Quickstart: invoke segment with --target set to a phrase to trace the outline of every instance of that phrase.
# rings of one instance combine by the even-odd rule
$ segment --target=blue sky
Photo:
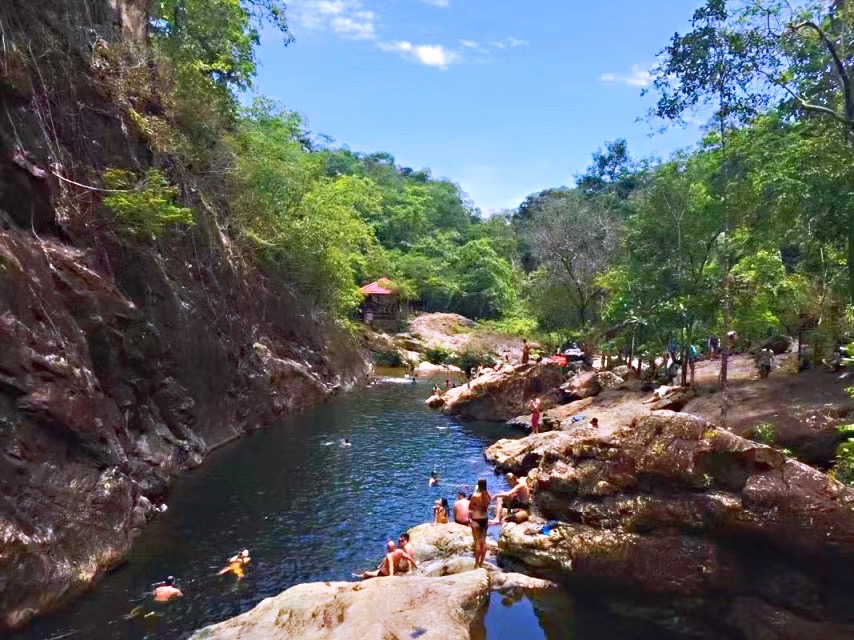
[[[641,120],[653,100],[639,96],[658,53],[676,31],[685,32],[698,0],[288,0],[288,16],[296,41],[285,49],[275,33],[265,32],[259,52],[260,71],[255,90],[305,115],[310,128],[358,151],[387,151],[403,166],[432,169],[433,175],[457,181],[484,212],[517,206],[526,195],[550,187],[566,185],[589,165],[591,154],[607,140],[627,138],[632,155],[663,157],[698,140],[697,128],[673,129],[659,135],[651,123]]]

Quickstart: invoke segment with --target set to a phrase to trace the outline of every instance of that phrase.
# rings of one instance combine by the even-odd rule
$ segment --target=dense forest
[[[506,331],[536,337],[554,347],[570,337],[609,352],[627,348],[642,358],[655,357],[674,341],[684,346],[735,331],[744,347],[778,333],[801,337],[815,363],[849,337],[854,283],[854,207],[851,197],[854,120],[854,7],[842,0],[792,4],[784,0],[708,1],[692,15],[691,30],[663,44],[648,92],[654,106],[647,115],[651,128],[677,126],[686,120],[705,122],[705,133],[696,145],[663,159],[633,157],[623,139],[604,143],[587,170],[570,184],[533,194],[513,210],[484,216],[454,182],[433,177],[429,170],[399,166],[391,154],[354,152],[310,131],[300,115],[260,97],[245,108],[255,72],[255,49],[264,23],[278,27],[286,44],[291,42],[284,5],[275,0],[166,0],[154,4],[146,51],[129,51],[126,44],[94,48],[107,85],[146,137],[157,167],[140,174],[114,167],[88,179],[108,189],[97,221],[136,237],[164,242],[195,221],[183,201],[196,198],[219,211],[218,222],[236,256],[265,270],[275,285],[297,293],[319,312],[346,324],[360,303],[358,286],[382,276],[391,278],[400,295],[430,311],[450,311],[493,322]]]

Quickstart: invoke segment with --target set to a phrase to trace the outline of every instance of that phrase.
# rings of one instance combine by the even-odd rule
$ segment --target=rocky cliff
[[[504,526],[499,542],[502,555],[524,562],[530,568],[586,588],[600,586],[648,597],[647,611],[690,612],[705,623],[699,637],[733,637],[791,639],[817,635],[827,639],[854,637],[854,618],[847,603],[854,592],[854,492],[824,474],[769,447],[744,440],[697,417],[668,411],[657,411],[626,426],[607,430],[581,427],[572,432],[554,432],[513,441],[500,441],[487,454],[504,468],[527,474],[536,515],[557,522],[545,536],[536,523]]]
[[[142,169],[152,160],[152,151],[91,70],[93,48],[110,39],[141,38],[142,1],[98,0],[40,5],[12,0],[0,5],[0,21],[6,38],[0,70],[0,100],[5,123],[0,132],[0,626],[17,626],[73,596],[122,559],[176,473],[201,463],[210,449],[251,430],[273,425],[279,416],[321,400],[365,377],[368,364],[349,338],[236,255],[215,210],[187,178],[181,202],[195,210],[196,226],[158,239],[128,239],[79,214],[97,208],[99,193],[83,185],[88,171],[114,166]]]

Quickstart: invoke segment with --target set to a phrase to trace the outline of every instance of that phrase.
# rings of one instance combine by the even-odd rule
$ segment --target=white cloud
[[[289,5],[290,13],[289,17],[299,27],[309,30],[328,30],[347,38],[365,40],[372,40],[376,39],[375,27],[376,17],[372,11],[366,10],[360,0],[290,0]]]
[[[474,49],[478,49],[481,47],[480,46],[477,42],[469,40],[460,40],[460,45],[467,48]]]
[[[462,61],[461,55],[457,52],[437,44],[416,44],[404,40],[387,42],[377,34],[377,17],[375,13],[367,9],[361,0],[290,0],[289,4],[291,21],[298,27],[310,31],[326,31],[334,33],[343,38],[373,42],[382,51],[397,52],[418,63],[442,69]],[[445,7],[449,5],[449,0],[423,0],[437,6]],[[478,47],[477,43],[466,40],[464,45]]]
[[[652,85],[653,77],[648,68],[636,64],[631,67],[630,73],[621,73],[609,72],[602,75],[600,81],[608,83],[617,83],[624,84],[628,86],[644,88]]]
[[[526,46],[529,44],[527,41],[523,40],[513,37],[508,37],[501,40],[492,42],[491,46],[497,49],[515,48],[521,46]]]
[[[390,43],[379,43],[379,48],[385,51],[394,51],[399,52],[410,58],[415,60],[422,64],[436,67],[442,69],[446,69],[449,65],[461,62],[461,57],[458,53],[448,49],[440,45],[417,45],[407,41],[397,41]]]

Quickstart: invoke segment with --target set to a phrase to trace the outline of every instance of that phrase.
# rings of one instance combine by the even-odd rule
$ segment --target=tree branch
[[[851,91],[849,79],[846,72],[845,66],[838,53],[835,46],[824,30],[820,28],[817,24],[811,21],[804,21],[800,23],[791,25],[790,28],[796,32],[806,28],[812,29],[819,37],[832,57],[838,80],[843,90],[844,95],[846,119],[850,119],[852,115],[852,108]]]

